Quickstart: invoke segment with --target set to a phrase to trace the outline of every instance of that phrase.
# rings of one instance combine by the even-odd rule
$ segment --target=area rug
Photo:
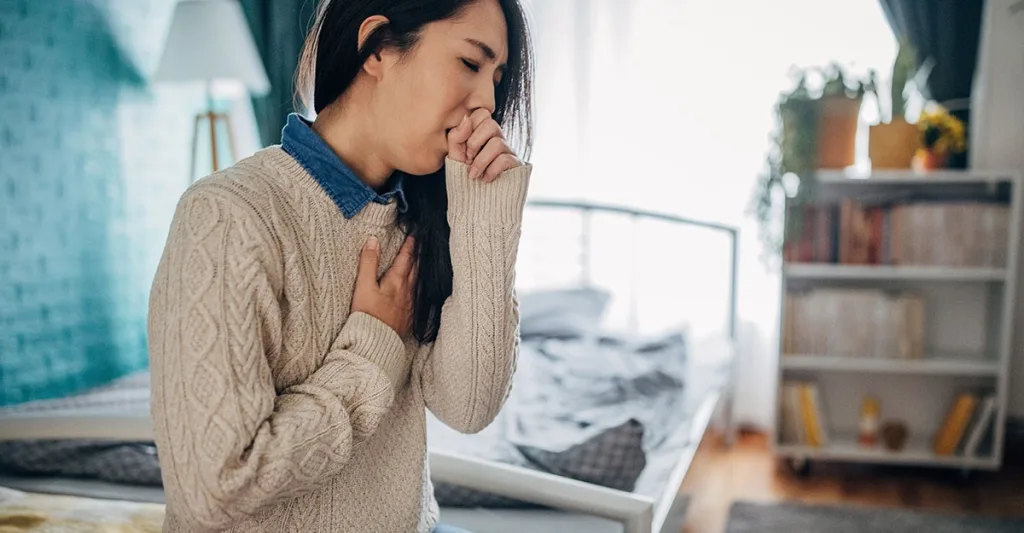
[[[1024,518],[1016,519],[947,514],[879,508],[866,508],[815,506],[799,504],[761,504],[737,501],[730,509],[727,533],[825,533],[1024,533]]]
[[[0,533],[161,533],[164,516],[164,506],[156,504],[32,494],[0,487]]]

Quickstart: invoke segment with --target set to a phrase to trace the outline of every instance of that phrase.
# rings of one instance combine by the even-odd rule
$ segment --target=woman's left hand
[[[487,110],[481,108],[463,119],[462,124],[448,132],[449,158],[470,165],[470,179],[482,179],[488,183],[493,181],[503,172],[523,164],[508,145],[499,126]]]

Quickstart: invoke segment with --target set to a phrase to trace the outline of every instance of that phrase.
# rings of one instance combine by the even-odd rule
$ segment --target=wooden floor
[[[1008,446],[1004,469],[997,473],[975,473],[965,480],[955,471],[935,469],[902,468],[814,463],[809,475],[804,478],[794,475],[785,465],[773,458],[765,435],[756,433],[743,433],[734,447],[726,448],[718,436],[709,435],[699,450],[691,471],[683,485],[683,492],[691,498],[684,533],[724,533],[730,505],[736,501],[770,502],[793,501],[822,504],[906,508],[999,515],[1024,515],[1024,445]]]

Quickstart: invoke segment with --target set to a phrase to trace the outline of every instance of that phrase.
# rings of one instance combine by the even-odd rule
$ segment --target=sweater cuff
[[[370,361],[382,369],[396,391],[404,381],[409,367],[405,346],[399,335],[390,327],[371,315],[356,311],[349,316],[338,337],[339,346]]]
[[[474,222],[489,221],[504,223],[513,223],[521,220],[526,200],[529,182],[533,167],[530,163],[504,171],[494,182],[486,183],[481,180],[474,180],[469,177],[469,166],[449,158],[446,162],[446,180],[450,222],[453,217],[466,218]]]

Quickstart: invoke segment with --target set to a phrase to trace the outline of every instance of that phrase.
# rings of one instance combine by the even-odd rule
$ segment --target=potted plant
[[[853,165],[855,160],[856,137],[862,99],[869,86],[855,79],[852,84],[848,83],[848,77],[838,64],[833,63],[822,71],[825,81],[820,103],[820,122],[818,132],[818,168],[831,169],[841,169]]]
[[[825,69],[815,68],[796,71],[797,81],[793,90],[780,96],[775,108],[777,128],[767,158],[766,171],[757,182],[751,209],[759,224],[762,243],[767,254],[776,255],[786,243],[800,239],[805,199],[811,196],[815,185],[815,172],[820,168],[844,168],[854,163],[856,133],[861,102],[865,93],[874,90],[873,81],[851,80],[836,63]],[[787,210],[786,223],[783,231],[779,231],[777,206],[785,204]],[[812,77],[821,83],[818,90],[811,90],[810,81]]]
[[[934,104],[923,112],[918,124],[920,135],[921,146],[917,151],[913,159],[913,169],[920,171],[925,171],[946,168],[950,155],[964,152],[966,148],[965,129],[963,122],[948,112],[944,107]]]
[[[893,65],[890,91],[888,121],[881,120],[879,124],[869,126],[869,155],[873,169],[909,169],[916,152],[920,147],[920,137],[916,124],[908,122],[905,116],[907,105],[906,95],[911,81],[918,67],[918,60],[916,51],[910,43],[904,40],[900,44],[898,53]],[[879,116],[884,117],[882,102],[879,96]]]
[[[775,108],[777,130],[773,133],[772,144],[768,153],[765,172],[758,180],[751,210],[759,222],[761,239],[766,253],[773,256],[788,240],[799,237],[794,235],[802,225],[799,221],[802,210],[792,209],[792,216],[783,233],[776,231],[777,206],[781,204],[792,206],[800,205],[811,187],[817,165],[818,145],[818,129],[820,122],[820,111],[819,100],[808,88],[807,71],[802,71],[794,89],[790,92],[781,94]]]

